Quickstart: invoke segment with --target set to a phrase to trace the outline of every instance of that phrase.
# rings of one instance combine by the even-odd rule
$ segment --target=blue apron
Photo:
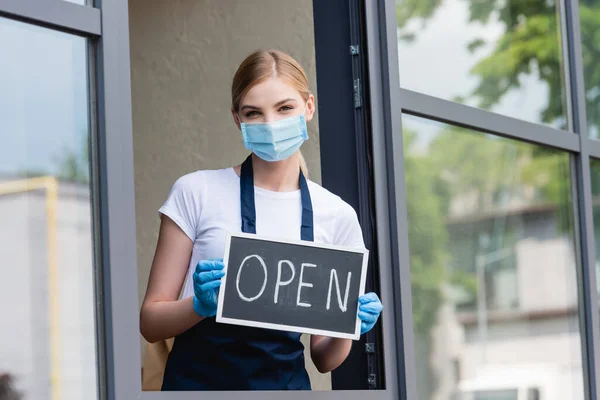
[[[300,340],[302,334],[216,323],[215,317],[204,319],[198,324],[176,337],[166,365],[162,387],[162,391],[274,390],[311,390],[309,378],[305,368],[304,347]],[[256,234],[256,217],[252,160],[250,155],[242,165],[240,181],[242,232]],[[306,179],[300,171],[300,185],[302,209],[301,240],[314,241],[312,203]]]

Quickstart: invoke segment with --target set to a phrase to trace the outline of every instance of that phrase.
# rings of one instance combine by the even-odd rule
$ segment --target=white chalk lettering
[[[318,267],[314,264],[306,263],[302,263],[297,294],[297,306],[304,307],[311,307],[311,304],[302,302],[300,300],[302,287],[313,287],[313,283],[307,283],[303,282],[303,272],[305,267],[312,268]]]
[[[251,302],[259,298],[263,293],[266,287],[267,279],[267,269],[266,265],[264,261],[260,256],[256,255],[249,255],[243,260],[239,268],[236,279],[236,286],[239,297],[243,300],[247,302]],[[262,266],[264,273],[264,278],[262,286],[258,294],[253,297],[247,297],[241,293],[239,285],[241,273],[244,266],[245,266],[246,261],[252,258],[258,259]]]
[[[274,298],[274,302],[276,305],[278,301],[279,289],[280,287],[289,285],[293,280],[295,276],[295,268],[292,262],[288,260],[280,260],[278,264],[277,278],[275,287]],[[284,282],[281,281],[282,269],[282,264],[287,264],[291,270],[292,274],[290,279]]]
[[[328,311],[330,308],[331,296],[333,281],[335,279],[336,286],[337,292],[338,303],[340,308],[342,312],[346,312],[347,308],[348,299],[349,293],[349,286],[351,281],[351,277],[352,273],[350,271],[348,274],[346,287],[343,304],[342,302],[340,289],[339,282],[336,270],[332,268],[330,275],[330,280],[327,299],[326,308]]]

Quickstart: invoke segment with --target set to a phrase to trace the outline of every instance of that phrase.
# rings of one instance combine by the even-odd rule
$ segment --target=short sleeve
[[[348,204],[344,202],[344,206],[340,207],[335,229],[335,244],[354,248],[365,249],[365,245],[359,221],[355,210]]]
[[[186,175],[179,178],[174,184],[165,203],[159,210],[159,213],[167,216],[175,222],[190,239],[193,243],[197,236],[198,222],[200,218],[202,209],[202,202],[201,195],[204,183],[200,172]]]

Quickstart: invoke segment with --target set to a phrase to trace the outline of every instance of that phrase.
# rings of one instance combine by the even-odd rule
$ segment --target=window
[[[231,84],[235,71],[244,58],[259,48],[273,48],[285,50],[302,65],[308,75],[310,90],[317,98],[320,113],[335,103],[337,119],[351,121],[354,110],[352,99],[342,103],[339,91],[329,97],[321,84],[317,87],[317,65],[315,51],[317,36],[316,20],[322,13],[313,1],[286,1],[267,4],[259,1],[214,3],[206,2],[155,5],[150,11],[145,1],[129,1],[133,122],[133,134],[135,173],[139,300],[143,302],[153,258],[160,221],[157,211],[165,202],[174,183],[179,177],[198,170],[227,169],[242,162],[249,153],[231,116]],[[312,389],[316,391],[356,390],[371,388],[386,389],[384,365],[375,365],[380,354],[383,359],[383,346],[375,346],[375,352],[365,355],[364,342],[355,341],[350,355],[343,364],[330,373],[319,373],[309,354],[310,335],[303,335],[302,340],[305,347],[305,363]],[[309,140],[302,145],[302,152],[308,167],[309,179],[322,184],[321,166],[327,163],[331,171],[336,160],[347,158],[348,149],[355,153],[356,147],[337,123],[334,130],[328,130],[328,143],[332,143],[331,136],[339,135],[337,141],[349,143],[346,148],[321,146],[320,120],[315,118],[307,124]],[[162,384],[161,373],[152,374],[153,349],[171,348],[171,340],[150,345],[142,338],[143,391],[158,391]],[[198,235],[195,245],[198,250],[207,242],[219,245],[221,236],[225,232],[221,225],[209,226],[202,221],[202,236]],[[351,62],[350,53],[344,52],[349,58],[337,58],[327,66],[338,80],[344,67]],[[203,252],[193,251],[191,265],[195,267]],[[322,241],[320,221],[316,220],[316,241]],[[348,9],[348,2],[344,0],[331,10]],[[239,180],[231,169],[226,177]],[[331,182],[323,182],[325,187],[331,189]],[[234,232],[240,225],[233,225],[230,231]],[[193,291],[184,289],[187,298]],[[329,31],[321,36],[333,37]],[[218,214],[208,210],[204,215]],[[186,285],[192,285],[188,274]],[[346,198],[348,193],[336,193]],[[223,384],[232,386],[232,380]],[[279,32],[275,39],[272,32]]]
[[[386,310],[377,328],[354,344],[350,359],[331,376],[318,374],[308,364],[316,393],[208,393],[206,398],[284,398],[442,400],[531,400],[600,398],[600,385],[587,373],[599,371],[600,259],[600,0],[485,0],[382,0],[274,1],[184,3],[159,12],[142,0],[0,0],[0,316],[0,392],[8,382],[27,399],[166,398],[194,399],[198,393],[147,393],[140,383],[145,347],[139,336],[138,314],[157,233],[156,212],[176,178],[198,168],[229,166],[246,154],[231,121],[227,86],[238,62],[256,47],[275,47],[291,53],[307,68],[315,92],[318,75],[319,125],[315,121],[304,149],[312,179],[340,189],[370,226],[365,232],[376,250],[369,281],[380,293]],[[382,390],[332,390],[371,387]]]
[[[590,164],[591,186],[592,192],[593,217],[595,237],[595,253],[596,259],[595,264],[597,277],[596,288],[598,293],[600,293],[600,160],[595,159],[591,159]]]
[[[446,398],[461,387],[512,387],[540,385],[543,392],[566,388],[563,397],[569,398],[583,390],[583,381],[576,256],[568,153],[472,131],[411,116],[403,115],[403,128],[414,329],[419,399]],[[514,399],[503,390],[496,392],[474,392],[468,399]],[[460,380],[454,384],[453,359],[460,360]]]
[[[401,87],[437,97],[488,110],[501,114],[566,130],[566,94],[564,88],[564,78],[560,21],[558,2],[542,0],[476,1],[448,0],[440,1],[400,0],[396,2],[400,82]],[[593,36],[588,36],[591,44]]]
[[[598,50],[598,42],[600,35],[600,1],[596,0],[579,0],[580,31],[583,61],[583,67],[585,90],[585,95],[588,133],[591,138],[600,139],[600,54]]]
[[[88,87],[86,39],[0,17],[0,51],[3,61],[0,65],[0,314],[4,318],[0,335],[0,374],[6,373],[13,377],[16,388],[27,399],[94,399],[97,395],[97,373],[94,275],[90,188]]]

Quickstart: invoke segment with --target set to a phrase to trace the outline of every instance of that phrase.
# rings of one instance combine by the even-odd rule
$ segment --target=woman
[[[146,295],[141,310],[141,333],[150,342],[176,337],[165,368],[162,390],[310,390],[310,382],[306,371],[300,334],[216,323],[217,294],[224,273],[222,260],[227,232],[244,232],[284,239],[302,240],[364,248],[362,235],[355,211],[337,196],[305,178],[306,169],[299,148],[307,138],[306,122],[311,120],[315,111],[314,97],[309,91],[307,78],[301,66],[291,57],[278,51],[259,51],[249,56],[240,66],[234,77],[232,88],[232,115],[251,154],[242,165],[226,169],[199,171],[183,176],[176,181],[165,204],[160,208],[161,226]],[[351,348],[351,340],[312,335],[310,341],[311,359],[322,374],[333,370],[345,360]],[[375,324],[383,307],[374,292],[359,298],[359,314],[362,334],[369,331]]]

